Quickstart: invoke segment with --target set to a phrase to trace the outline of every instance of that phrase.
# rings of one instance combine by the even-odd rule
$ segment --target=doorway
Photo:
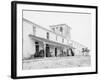
[[[35,48],[36,46],[35,50],[36,48],[36,53],[39,53],[39,43],[37,42],[35,42]]]
[[[50,48],[48,44],[46,44],[46,57],[50,57],[51,56],[50,53]]]
[[[55,55],[57,58],[57,48],[55,48]]]

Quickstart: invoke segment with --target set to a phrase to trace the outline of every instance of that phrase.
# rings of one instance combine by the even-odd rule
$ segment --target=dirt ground
[[[90,56],[69,56],[67,57],[52,57],[48,58],[36,59],[27,60],[23,60],[23,70],[36,69],[41,69],[52,68],[56,68],[71,67],[79,67],[90,66],[91,65],[91,61]]]

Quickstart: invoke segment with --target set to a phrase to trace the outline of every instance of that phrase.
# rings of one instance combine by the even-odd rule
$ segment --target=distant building
[[[70,32],[71,28],[68,25],[64,24],[52,25],[50,26],[51,30],[49,30],[39,25],[24,18],[23,19],[23,59],[30,58],[33,56],[34,57],[53,57],[57,56],[55,57],[62,56],[70,56],[79,55],[83,55],[82,52],[82,48],[86,48],[85,47],[76,42],[75,42],[71,40],[71,36]]]

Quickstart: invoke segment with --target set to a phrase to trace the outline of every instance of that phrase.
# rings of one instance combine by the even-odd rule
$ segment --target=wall
[[[24,20],[23,21],[23,58],[26,58],[31,57],[29,56],[35,53],[35,46],[34,48],[35,44],[35,42],[31,37],[30,39],[29,34],[33,34],[33,25],[28,22]]]
[[[56,41],[56,35],[55,34],[50,32],[50,40],[55,41]]]
[[[70,28],[66,25],[63,26],[64,32],[63,33],[65,37],[69,40],[71,39],[71,32]]]
[[[36,36],[39,37],[47,39],[46,33],[48,33],[46,31],[41,28],[37,27],[36,28]]]

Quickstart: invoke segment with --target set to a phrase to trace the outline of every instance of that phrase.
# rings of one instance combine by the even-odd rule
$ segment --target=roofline
[[[48,31],[53,33],[61,37],[62,37],[67,40],[65,37],[52,31],[42,27],[42,26],[39,25],[25,18],[22,19],[24,20],[32,24],[32,25],[36,25],[38,27]]]
[[[83,47],[87,48],[88,47],[76,41],[72,40],[69,41],[71,41],[78,44]]]
[[[60,24],[54,25],[50,25],[50,27],[54,27],[62,25],[64,25],[69,28],[72,29],[70,26],[64,23],[65,24]]]
[[[49,44],[55,45],[56,43],[56,46],[61,46],[59,47],[63,46],[61,47],[67,47],[75,49],[75,48],[69,45],[65,44],[64,44],[50,40],[44,38],[38,37],[34,35],[29,34],[29,37],[31,37],[40,41],[47,42]]]

